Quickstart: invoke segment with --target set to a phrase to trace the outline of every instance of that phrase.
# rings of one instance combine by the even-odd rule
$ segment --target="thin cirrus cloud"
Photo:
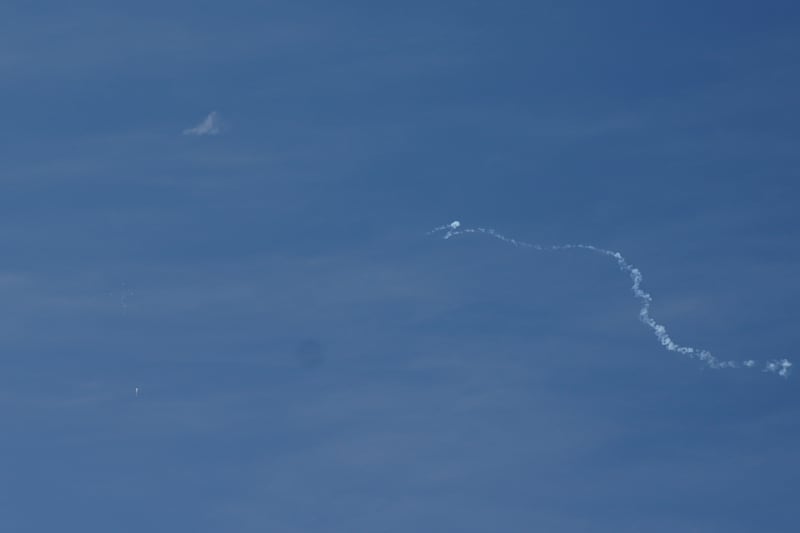
[[[192,135],[196,136],[213,135],[219,135],[222,131],[222,126],[220,114],[217,111],[213,111],[207,115],[204,120],[194,127],[185,129],[182,131],[183,135]]]

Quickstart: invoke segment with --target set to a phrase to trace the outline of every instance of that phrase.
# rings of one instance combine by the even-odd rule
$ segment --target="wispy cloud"
[[[198,136],[207,135],[216,135],[221,133],[222,128],[221,119],[219,113],[213,110],[204,120],[195,127],[189,128],[183,130],[183,135],[194,135]]]

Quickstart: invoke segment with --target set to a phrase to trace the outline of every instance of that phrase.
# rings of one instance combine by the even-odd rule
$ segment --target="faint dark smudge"
[[[310,369],[317,368],[323,364],[325,359],[323,345],[318,340],[309,338],[301,341],[296,345],[294,352],[294,356],[298,362],[302,367]]]

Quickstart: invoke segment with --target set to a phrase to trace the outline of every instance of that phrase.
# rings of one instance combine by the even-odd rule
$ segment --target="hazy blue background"
[[[657,317],[679,342],[709,349],[724,359],[797,357],[800,284],[800,132],[800,9],[796,1],[613,1],[194,2],[3,2],[0,6],[0,528],[5,532],[532,532],[794,532],[800,486],[800,398],[797,375],[785,380],[756,370],[714,371],[662,349],[637,319],[638,305],[613,261],[583,253],[535,254],[475,236],[443,242],[424,233],[455,218],[537,243],[587,242],[621,251],[643,271]],[[226,131],[218,136],[182,136],[214,109],[225,119]]]

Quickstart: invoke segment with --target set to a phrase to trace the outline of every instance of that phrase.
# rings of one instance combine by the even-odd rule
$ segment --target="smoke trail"
[[[610,258],[616,261],[620,269],[628,274],[632,282],[633,296],[642,302],[638,318],[651,329],[663,347],[669,351],[686,355],[692,358],[697,358],[711,368],[715,369],[747,367],[752,368],[756,366],[757,362],[751,359],[742,361],[722,360],[712,355],[710,351],[677,344],[669,335],[665,327],[650,316],[650,306],[653,301],[651,295],[641,288],[643,277],[639,269],[628,262],[620,253],[586,244],[569,244],[545,246],[523,242],[505,236],[489,228],[462,228],[459,220],[436,228],[427,233],[432,234],[444,231],[444,239],[464,234],[479,233],[490,236],[519,248],[526,248],[542,251],[556,251],[576,249],[587,250]],[[762,371],[776,373],[783,377],[787,377],[792,363],[786,359],[777,359],[765,361]]]

